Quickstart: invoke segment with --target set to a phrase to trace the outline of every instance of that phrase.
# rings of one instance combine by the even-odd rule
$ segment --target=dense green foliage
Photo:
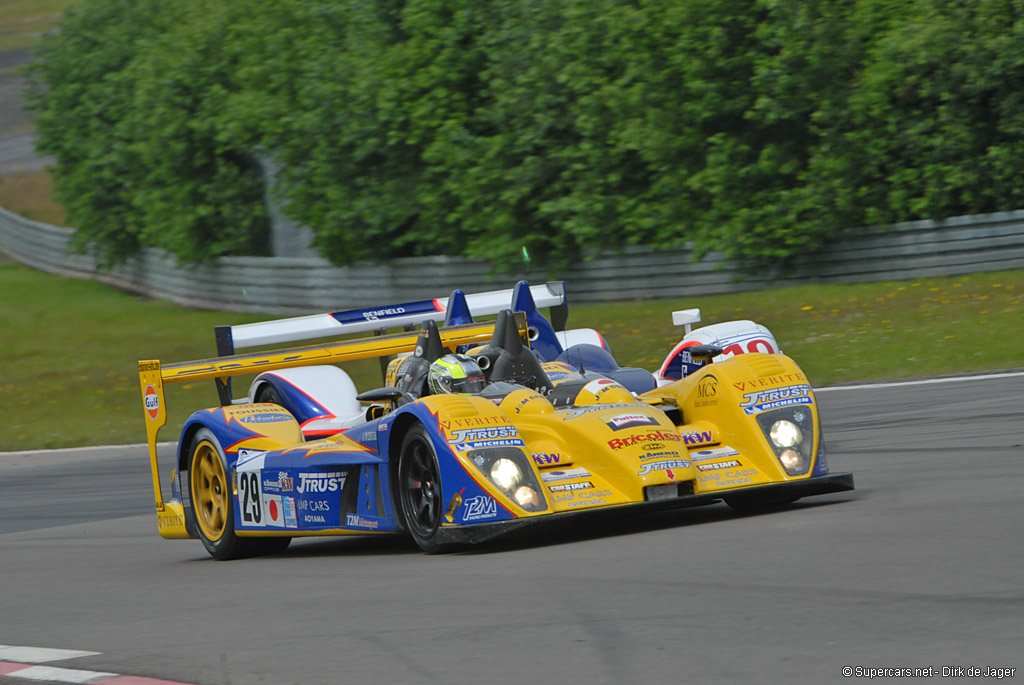
[[[282,167],[278,189],[293,217],[313,228],[320,251],[338,263],[419,254],[467,255],[512,265],[526,247],[534,259],[565,263],[596,247],[694,245],[739,259],[782,263],[859,225],[1021,208],[1024,100],[1024,2],[1017,0],[742,0],[384,0],[368,3],[297,0],[82,0],[36,62],[41,147],[58,156],[57,183],[81,239],[116,261],[141,244],[165,247],[187,261],[258,251],[267,239],[256,151],[269,155]]]

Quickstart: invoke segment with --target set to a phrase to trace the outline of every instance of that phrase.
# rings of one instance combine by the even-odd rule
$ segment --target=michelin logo
[[[746,415],[753,415],[781,407],[795,405],[806,405],[813,404],[811,397],[811,386],[803,384],[745,394],[744,400],[740,405]]]
[[[514,426],[498,426],[494,427],[454,430],[449,442],[462,450],[489,447],[524,447],[525,443],[520,438]]]

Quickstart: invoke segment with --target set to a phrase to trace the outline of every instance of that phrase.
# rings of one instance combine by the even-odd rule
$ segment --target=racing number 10
[[[754,353],[759,352],[764,352],[770,354],[777,352],[769,341],[762,339],[755,339],[750,341],[746,345],[745,351],[740,343],[736,343],[726,346],[723,350],[723,355],[737,355],[746,352]]]
[[[239,489],[242,495],[241,510],[242,508],[243,521],[253,523],[260,524],[262,519],[260,489],[259,477],[256,471],[248,474],[243,473],[239,475]]]

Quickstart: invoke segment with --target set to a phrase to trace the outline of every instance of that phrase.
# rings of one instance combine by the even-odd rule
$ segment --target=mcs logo
[[[697,397],[703,399],[714,397],[717,395],[718,382],[717,378],[709,374],[704,377],[697,386]]]

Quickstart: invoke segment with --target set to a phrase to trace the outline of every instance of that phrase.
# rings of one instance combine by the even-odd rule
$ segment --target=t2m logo
[[[464,500],[465,512],[463,516],[463,521],[487,519],[493,518],[497,516],[497,503],[493,498],[483,495],[474,497]]]

